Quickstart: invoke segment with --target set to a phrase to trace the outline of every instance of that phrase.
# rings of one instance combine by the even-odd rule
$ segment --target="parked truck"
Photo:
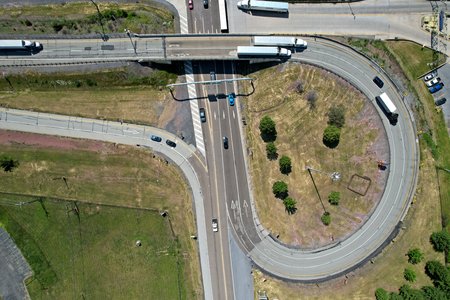
[[[301,39],[295,37],[283,36],[255,36],[254,39],[254,45],[257,46],[276,46],[297,47],[306,48],[307,46],[307,42]]]
[[[386,93],[382,93],[380,96],[376,96],[376,101],[387,117],[390,122],[391,125],[396,125],[398,120],[398,116],[396,107]]]
[[[269,11],[274,12],[287,13],[288,11],[288,3],[286,2],[263,1],[255,0],[242,0],[237,3],[238,8],[239,8],[243,10],[250,10]]]
[[[277,47],[269,47],[247,46],[238,46],[237,49],[237,53],[238,57],[272,57],[289,58],[291,55],[291,51],[285,48]]]
[[[32,51],[36,52],[42,50],[43,46],[39,42],[35,42],[26,40],[0,40],[0,50],[15,51]]]

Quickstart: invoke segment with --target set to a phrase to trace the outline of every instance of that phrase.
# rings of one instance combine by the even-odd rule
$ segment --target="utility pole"
[[[90,0],[94,5],[96,7],[99,18],[99,20],[102,30],[102,39],[103,41],[107,41],[109,39],[107,35],[105,33],[103,22],[103,17],[98,6],[94,1],[95,0]]]
[[[306,167],[311,178],[317,194],[321,204],[325,213],[327,212],[323,202],[322,200],[319,192],[314,179],[311,172],[311,168],[307,166],[308,167]]]

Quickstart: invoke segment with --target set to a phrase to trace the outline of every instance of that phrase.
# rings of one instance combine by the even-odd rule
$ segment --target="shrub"
[[[296,212],[297,208],[296,209],[296,204],[297,202],[293,199],[291,197],[287,197],[287,198],[283,200],[283,204],[285,205],[285,210],[289,213],[287,214],[292,214]]]
[[[412,248],[414,249],[410,249],[407,254],[408,258],[408,262],[412,264],[417,264],[421,262],[423,258],[423,253],[417,248]]]
[[[431,238],[430,236],[430,241],[436,251],[441,252],[449,252],[450,248],[450,234],[445,230],[441,230],[443,231],[432,233]]]
[[[273,185],[272,189],[273,193],[277,198],[284,199],[288,196],[288,185],[283,181],[276,181]]]
[[[282,174],[286,174],[286,175],[290,173],[291,171],[291,159],[287,156],[283,155],[280,159],[279,161],[279,165],[280,171]]]
[[[329,125],[329,126],[325,128],[323,136],[323,141],[324,145],[330,148],[335,148],[339,144],[340,136],[340,129],[337,127],[333,125]]]
[[[306,96],[306,99],[310,107],[310,109],[315,109],[316,105],[316,103],[318,96],[316,91],[312,90],[308,92]]]
[[[414,282],[416,280],[416,276],[415,272],[411,269],[409,268],[405,268],[404,272],[403,275],[404,273],[404,277],[407,281],[411,282]]]
[[[297,93],[301,94],[302,93],[304,92],[304,83],[302,81],[298,81],[295,89]]]
[[[266,114],[261,120],[259,126],[260,131],[262,139],[266,142],[275,141],[276,139],[277,134],[275,122],[268,116]]]
[[[322,223],[327,226],[331,223],[331,216],[329,212],[324,212],[324,213],[321,218]]]
[[[339,205],[340,196],[340,192],[336,192],[334,191],[329,194],[328,199],[329,203],[333,205]]]
[[[345,108],[341,105],[337,105],[339,106],[332,106],[329,111],[328,114],[328,123],[329,125],[333,125],[339,128],[343,127],[345,123]]]
[[[376,300],[389,300],[389,295],[387,291],[382,288],[378,288],[377,290],[376,288],[375,294]]]
[[[0,159],[0,165],[2,169],[3,167],[4,172],[11,172],[16,168],[19,166],[19,161],[13,159],[9,157],[4,157]]]
[[[277,159],[278,154],[277,153],[277,149],[276,145],[272,142],[268,142],[266,146],[267,157],[272,160],[275,159]]]

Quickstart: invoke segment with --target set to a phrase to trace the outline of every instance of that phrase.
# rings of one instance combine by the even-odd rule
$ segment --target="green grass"
[[[163,218],[156,212],[133,209],[114,208],[80,203],[76,206],[70,202],[43,201],[45,211],[38,201],[21,207],[0,206],[0,220],[19,246],[37,275],[29,283],[29,293],[33,299],[62,299],[85,298],[89,299],[134,298],[186,299],[186,287],[183,281],[178,279],[183,277],[183,265],[178,242],[171,233],[167,220]],[[142,241],[142,247],[134,246],[137,239]],[[79,216],[74,211],[77,206],[79,210]]]
[[[56,33],[61,34],[85,34],[105,32],[106,33],[123,33],[126,28],[136,33],[174,33],[174,19],[173,14],[157,3],[143,4],[125,4],[101,3],[98,4],[102,17],[103,28],[101,25],[96,7],[88,0],[83,3],[77,3],[12,7],[4,7],[0,8],[0,33],[33,34],[52,34]]]
[[[33,299],[109,298],[194,299],[200,294],[198,257],[196,246],[189,237],[195,230],[191,203],[187,188],[177,169],[158,157],[154,158],[149,151],[103,143],[9,132],[11,143],[1,145],[0,156],[7,156],[19,161],[19,167],[10,172],[0,172],[0,223],[12,236],[35,272],[35,276],[28,282],[28,289]],[[169,211],[172,224],[160,216],[158,212],[165,209]],[[31,203],[20,207],[12,205],[19,202]],[[142,247],[135,247],[135,241],[142,240]]]

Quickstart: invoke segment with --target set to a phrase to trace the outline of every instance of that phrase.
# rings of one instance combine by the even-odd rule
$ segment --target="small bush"
[[[375,294],[376,300],[389,300],[390,297],[389,296],[388,292],[382,288],[378,288],[377,290],[376,288]]]
[[[337,127],[333,125],[329,125],[329,126],[325,128],[323,135],[323,141],[324,145],[330,148],[334,148],[338,146],[340,139],[340,129]]]
[[[412,248],[414,249],[410,249],[407,254],[408,258],[408,262],[412,264],[416,264],[420,263],[423,259],[423,253],[417,248]]]
[[[310,109],[315,109],[316,105],[316,103],[318,96],[316,91],[312,90],[308,92],[306,96],[306,99],[310,107]]]
[[[0,165],[4,172],[11,172],[16,168],[19,166],[19,161],[13,159],[9,157],[4,157],[0,159]]]
[[[296,211],[297,210],[296,205],[297,202],[293,199],[291,197],[287,197],[287,198],[283,200],[283,204],[285,205],[285,209],[288,213],[289,214],[294,214]]]
[[[407,281],[412,282],[414,282],[416,280],[416,276],[415,272],[411,269],[407,268],[405,268],[404,273],[404,277]]]
[[[287,156],[283,155],[280,159],[279,162],[279,168],[281,173],[286,175],[290,173],[292,169],[291,164],[291,159]]]
[[[273,159],[277,159],[278,155],[277,153],[277,149],[276,145],[272,142],[270,142],[266,144],[266,151],[268,159],[273,160]]]
[[[430,241],[436,251],[441,252],[450,252],[450,234],[445,230],[441,230],[443,231],[432,233],[431,238],[430,236]]]
[[[272,190],[276,198],[283,199],[287,198],[288,194],[288,185],[283,181],[276,181],[273,185]]]
[[[324,213],[321,218],[322,223],[327,226],[331,223],[331,216],[329,212],[324,212]]]
[[[332,106],[329,111],[328,114],[328,123],[329,125],[333,125],[339,128],[343,127],[345,123],[345,108],[341,105],[337,105],[339,106]]]
[[[259,126],[260,133],[262,138],[265,142],[272,142],[276,140],[277,133],[276,128],[275,122],[268,116],[266,114],[261,120]]]
[[[335,191],[331,192],[328,196],[328,200],[330,204],[335,205],[339,205],[340,197],[340,192],[336,192]]]

